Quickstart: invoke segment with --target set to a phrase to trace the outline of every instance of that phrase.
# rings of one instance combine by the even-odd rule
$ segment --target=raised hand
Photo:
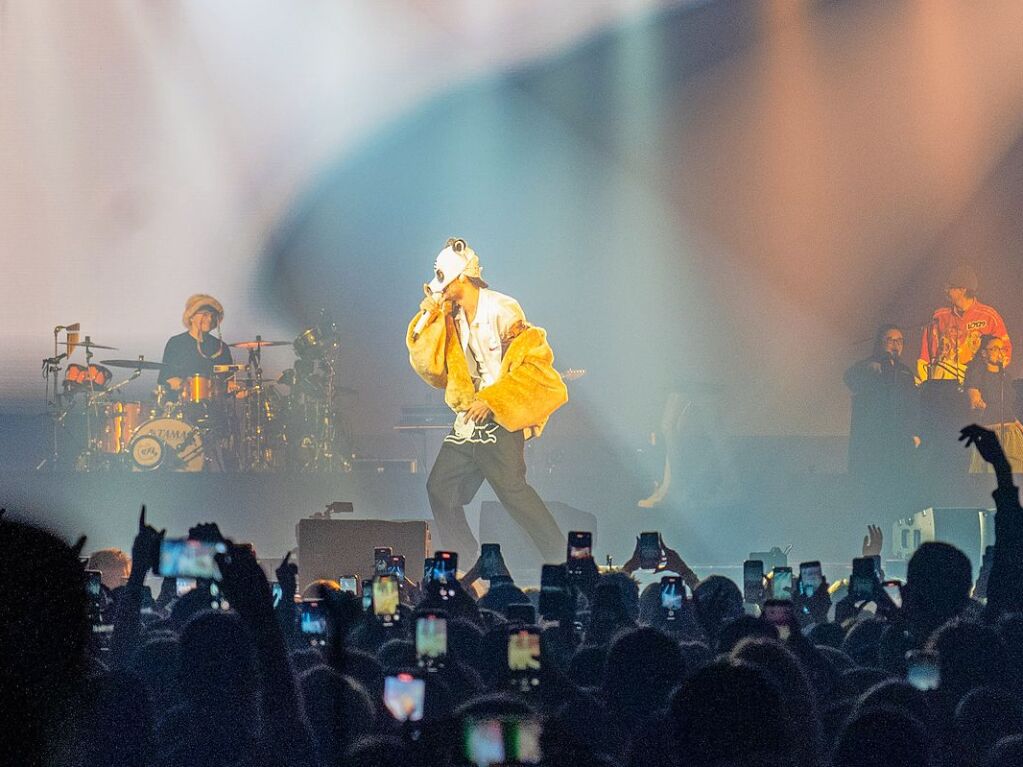
[[[632,573],[639,569],[640,559],[640,540],[637,535],[635,546],[632,554],[628,560],[622,565],[622,570],[627,573]]]
[[[361,621],[364,615],[362,608],[361,601],[353,594],[321,586],[318,595],[322,602],[327,619],[329,629],[329,635],[333,637],[345,637],[351,628]]]
[[[424,284],[424,298],[420,304],[420,309],[428,313],[442,311],[443,307],[443,303],[431,292],[428,285]]]
[[[962,428],[958,440],[964,443],[965,447],[975,446],[984,460],[993,466],[997,470],[1010,467],[1008,461],[997,436],[995,432],[975,424]]]
[[[160,590],[156,599],[156,605],[157,609],[162,609],[168,605],[177,598],[177,593],[176,589],[177,583],[177,578],[164,577],[161,581]]]
[[[498,548],[497,563],[494,572],[494,576],[499,577],[503,577],[511,579],[511,575],[508,569],[501,550]]]
[[[275,574],[277,581],[281,588],[283,598],[293,598],[297,590],[297,584],[298,566],[290,561],[291,551],[288,551],[285,555],[280,564],[275,570]]]
[[[482,553],[469,570],[465,572],[461,578],[457,579],[460,585],[463,589],[468,590],[472,587],[475,582],[479,580],[482,569]]]
[[[880,527],[872,524],[868,524],[868,534],[863,538],[861,557],[876,556],[880,556],[883,544],[883,533]]]
[[[688,572],[690,568],[676,551],[665,545],[663,547],[663,565],[659,565],[656,570],[657,572],[665,570],[681,574]]]
[[[201,523],[189,529],[188,534],[189,539],[213,542],[224,542],[225,540],[216,523]]]
[[[146,507],[143,503],[140,510],[138,530],[132,546],[132,559],[131,574],[143,578],[151,569],[155,570],[158,565],[160,545],[167,530],[158,531],[146,522]]]
[[[220,587],[232,607],[242,616],[250,619],[272,614],[272,595],[265,574],[259,565],[254,552],[251,548],[237,545],[231,542],[226,542],[227,549],[226,553],[214,555],[221,574]]]
[[[664,544],[662,539],[662,560],[663,564],[659,564],[656,571],[661,571],[665,570],[677,573],[691,590],[695,588],[699,581],[698,577],[690,567],[677,552]]]

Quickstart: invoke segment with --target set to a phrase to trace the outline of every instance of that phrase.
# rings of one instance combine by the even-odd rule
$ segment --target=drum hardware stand
[[[95,459],[103,456],[97,456],[97,445],[93,435],[93,411],[98,401],[106,392],[96,392],[96,382],[93,376],[89,374],[85,409],[86,427],[86,449],[76,458],[76,469],[83,471],[90,471],[95,468],[102,468]],[[91,368],[95,348],[114,348],[100,345],[93,342],[90,336],[86,335],[81,345],[85,350],[87,368]],[[105,468],[110,468],[108,463]]]
[[[272,466],[267,454],[265,414],[266,398],[261,363],[262,346],[280,346],[284,342],[263,341],[262,336],[257,335],[254,344],[245,347],[249,350],[247,367],[251,373],[246,386],[242,419],[244,434],[239,444],[240,452],[237,458],[239,471],[269,471]]]
[[[264,419],[264,395],[261,363],[262,335],[256,335],[256,345],[250,349],[248,363],[254,374],[255,380],[255,399],[246,402],[246,418],[254,420],[254,427],[251,431],[251,436],[246,437],[246,469],[250,471],[264,471],[270,468],[266,455]],[[255,412],[254,419],[252,412],[253,408]]]
[[[46,404],[52,425],[51,442],[51,455],[37,465],[36,470],[41,470],[49,460],[51,470],[56,471],[59,461],[59,428],[68,411],[64,406],[62,394],[59,387],[59,373],[62,368],[60,363],[70,356],[78,339],[79,322],[68,325],[59,325],[54,327],[54,352],[52,357],[44,359],[42,365],[43,376],[47,383],[47,391]],[[59,335],[62,330],[67,331],[67,342],[64,354],[59,351]],[[50,379],[52,375],[52,396],[50,392]]]
[[[92,412],[98,398],[96,394],[94,380],[89,375],[88,386],[88,394],[86,401],[85,415],[86,419],[86,449],[78,457],[76,461],[77,467],[84,471],[90,471],[96,467],[95,459],[96,447],[93,435]],[[81,346],[85,349],[86,367],[91,366],[94,355],[91,338],[87,334]]]
[[[122,381],[109,387],[105,390],[98,393],[90,394],[88,401],[89,406],[93,405],[131,382],[141,376],[143,368],[141,363],[144,363],[144,356],[139,354],[139,367],[136,368],[129,377]]]
[[[350,471],[352,467],[348,456],[335,452],[338,450],[335,406],[337,346],[330,357],[326,356],[320,361],[327,371],[326,388],[326,393],[322,417],[320,438],[313,464],[314,470],[327,471],[339,470]]]

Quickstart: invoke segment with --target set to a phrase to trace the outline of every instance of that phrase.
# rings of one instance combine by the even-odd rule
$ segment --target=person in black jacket
[[[878,487],[884,492],[903,482],[912,464],[915,446],[920,443],[917,434],[919,401],[912,370],[900,361],[904,345],[904,335],[896,325],[887,324],[879,327],[871,356],[856,363],[845,372],[844,380],[852,395],[852,411],[849,446],[849,473]]]

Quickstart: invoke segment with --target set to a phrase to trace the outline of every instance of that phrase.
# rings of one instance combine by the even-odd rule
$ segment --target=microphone
[[[413,339],[417,338],[428,322],[431,316],[431,311],[425,309],[413,330]],[[434,295],[429,290],[428,286],[424,284],[424,293],[428,296]]]
[[[424,311],[417,323],[413,331],[413,338],[417,338],[425,327],[431,316],[431,312],[428,311]]]

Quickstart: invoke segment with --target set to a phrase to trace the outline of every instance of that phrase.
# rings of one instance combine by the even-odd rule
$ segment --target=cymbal
[[[244,364],[233,363],[231,364],[221,364],[213,366],[213,371],[215,374],[228,373],[235,373],[247,369],[248,366]]]
[[[292,343],[288,341],[278,341],[254,340],[252,341],[242,341],[229,344],[229,347],[243,349],[254,349],[263,347],[286,346]]]
[[[144,360],[113,359],[115,360],[100,360],[101,364],[112,367],[133,369],[150,370],[159,370],[164,367],[163,363]]]
[[[62,341],[58,344],[76,348],[79,347],[86,347],[94,349],[117,350],[117,347],[102,345],[91,341],[87,342],[84,340],[78,340],[80,341],[72,342]]]

